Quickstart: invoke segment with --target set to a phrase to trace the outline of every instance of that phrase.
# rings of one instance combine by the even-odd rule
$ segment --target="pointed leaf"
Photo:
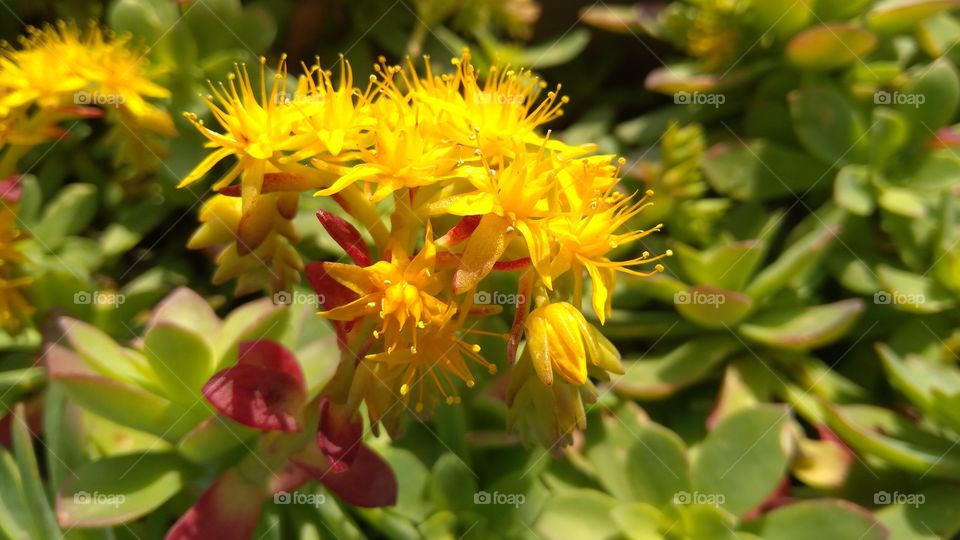
[[[866,307],[861,299],[849,299],[843,301],[817,306],[783,309],[762,314],[741,325],[739,331],[745,337],[756,342],[780,348],[802,350],[815,348],[831,343],[844,336],[853,326]]]

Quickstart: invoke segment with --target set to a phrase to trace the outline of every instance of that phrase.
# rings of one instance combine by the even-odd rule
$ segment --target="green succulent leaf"
[[[691,464],[691,476],[694,493],[688,495],[689,501],[715,504],[740,517],[760,504],[776,489],[786,472],[791,449],[788,429],[789,411],[784,406],[763,405],[735,412],[720,421],[701,444],[695,448]],[[685,498],[681,497],[674,502],[684,503]]]
[[[819,347],[833,342],[843,337],[853,326],[866,307],[861,299],[849,299],[825,305],[781,309],[760,314],[739,327],[739,332],[746,338],[755,342],[784,349],[805,350]]]
[[[758,533],[766,540],[795,540],[808,539],[812,533],[820,540],[845,540],[853,538],[864,540],[886,540],[890,538],[889,533],[868,510],[847,501],[822,499],[822,500],[803,501],[776,509],[765,515],[757,525]]]
[[[168,322],[158,322],[149,329],[143,339],[143,353],[149,361],[158,380],[171,400],[191,406],[196,403],[202,387],[215,372],[216,362],[213,350],[207,340],[195,331],[179,324]]]
[[[700,252],[685,244],[676,243],[674,251],[685,275],[696,285],[711,285],[731,291],[739,291],[743,289],[763,259],[768,244],[762,240],[746,240],[718,246]]]
[[[875,295],[874,301],[879,304],[890,305],[896,309],[916,313],[937,313],[955,306],[955,298],[932,278],[881,264],[876,270],[883,289]]]
[[[960,450],[950,441],[933,435],[918,428],[909,420],[887,410],[868,406],[836,406],[824,403],[822,407],[827,425],[835,432],[855,451],[873,455],[899,468],[926,476],[953,479],[960,478]]]
[[[828,70],[840,68],[862,60],[877,46],[877,38],[869,31],[853,23],[828,23],[810,28],[794,36],[788,44],[786,50],[788,59],[797,67],[808,70]]]
[[[669,396],[678,390],[701,380],[710,374],[713,369],[741,346],[740,342],[732,337],[720,336],[706,336],[689,341],[675,348],[665,355],[652,358],[627,359],[623,362],[625,373],[612,379],[613,388],[622,395],[638,399],[657,399]]]
[[[742,321],[751,311],[753,307],[753,300],[745,294],[726,290],[708,285],[702,285],[689,288],[685,291],[675,294],[674,303],[678,312],[689,320],[707,328],[722,328],[734,326]]]
[[[792,149],[761,140],[746,143],[738,142],[721,143],[711,148],[704,159],[703,168],[707,178],[714,189],[723,194],[739,200],[763,201],[781,198],[797,198],[809,191],[818,188],[825,189],[829,187],[829,182],[820,182],[828,177],[829,168]]]
[[[189,479],[191,470],[183,459],[172,453],[141,453],[111,457],[85,465],[69,477],[58,493],[56,502],[57,512],[61,525],[65,527],[98,527],[129,522],[148,513],[157,508],[180,491]]]
[[[797,136],[808,152],[830,166],[866,162],[868,137],[865,122],[861,115],[846,96],[837,88],[825,84],[798,89],[789,95],[790,108]]]
[[[834,200],[838,206],[856,215],[863,216],[871,215],[875,206],[874,196],[872,192],[871,175],[869,167],[860,165],[847,165],[839,171],[834,184]]]
[[[910,31],[926,20],[943,12],[960,6],[960,2],[956,0],[886,0],[878,3],[867,14],[867,23],[870,28],[880,33],[891,34]]]
[[[614,498],[598,491],[586,489],[575,489],[558,493],[548,501],[536,524],[535,530],[546,540],[561,540],[571,538],[588,538],[614,540],[619,534],[619,527],[610,517],[611,513],[618,505]]]

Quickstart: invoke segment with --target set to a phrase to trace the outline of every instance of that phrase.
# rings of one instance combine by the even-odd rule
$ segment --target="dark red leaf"
[[[291,353],[276,343],[266,340],[253,341],[240,344],[238,364],[214,375],[203,388],[203,395],[221,413],[239,423],[262,430],[299,431],[302,412],[307,396],[302,371]]]
[[[254,366],[273,371],[279,371],[291,377],[305,390],[305,383],[301,367],[293,353],[275,341],[264,339],[241,342],[238,346],[238,364]]]
[[[359,419],[352,420],[350,411],[343,407],[332,403],[327,399],[322,400],[320,406],[320,419],[317,436],[317,445],[323,454],[328,458],[331,469],[335,472],[341,472],[345,470],[354,462],[362,444],[363,424]]]
[[[234,540],[250,539],[258,522],[264,499],[264,489],[247,481],[236,469],[230,469],[212,484],[196,503],[175,523],[166,536],[166,540],[197,540],[215,538]]]
[[[354,226],[339,216],[320,209],[317,213],[317,218],[328,233],[344,250],[354,261],[357,265],[365,267],[371,265],[373,261],[368,247],[360,233]]]
[[[296,464],[304,468],[318,481],[345,502],[354,506],[367,507],[393,506],[396,502],[398,489],[395,475],[386,462],[366,446],[360,444],[355,458],[349,468],[341,472],[335,472],[328,466],[326,457],[317,449],[308,450],[291,458]]]
[[[351,302],[358,298],[357,294],[331,277],[326,271],[323,262],[311,262],[306,265],[305,272],[308,280],[320,299],[324,309],[329,310]],[[355,321],[331,321],[337,333],[339,344],[346,344],[346,335],[353,327]]]

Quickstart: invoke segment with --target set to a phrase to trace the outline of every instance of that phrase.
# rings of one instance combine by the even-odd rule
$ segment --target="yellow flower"
[[[458,334],[460,320],[449,318],[439,327],[431,327],[422,332],[414,330],[419,336],[416,340],[419,346],[389,350],[365,356],[364,361],[383,364],[378,373],[384,380],[399,384],[399,394],[405,405],[412,394],[417,396],[415,411],[419,413],[432,410],[438,393],[448,405],[460,402],[454,379],[458,379],[471,388],[477,384],[468,365],[467,359],[481,365],[491,374],[496,373],[496,367],[479,355],[480,345],[466,343]]]
[[[259,92],[255,91],[245,65],[238,66],[235,73],[228,76],[228,87],[221,83],[219,89],[210,84],[212,94],[207,96],[205,100],[224,133],[219,133],[206,127],[203,121],[192,114],[185,115],[208,140],[207,147],[216,149],[205,158],[180,182],[179,187],[185,187],[200,179],[222,160],[230,156],[238,158],[236,164],[214,184],[214,190],[221,190],[242,174],[241,190],[244,209],[251,208],[259,198],[268,162],[281,157],[283,151],[288,149],[296,116],[285,102],[284,87],[286,80],[285,56],[281,61],[268,94],[266,89],[265,58],[261,58]]]
[[[290,285],[299,281],[303,263],[294,245],[299,241],[299,235],[291,219],[296,212],[298,193],[273,193],[263,195],[256,209],[246,214],[241,213],[242,201],[238,198],[218,194],[205,202],[200,212],[201,225],[188,242],[189,249],[221,248],[217,258],[218,268],[212,280],[216,285],[232,279],[237,279],[236,295],[241,295],[262,290],[267,283],[274,292],[288,290]],[[250,223],[264,233],[255,248],[243,243],[241,228]]]
[[[48,27],[42,29],[30,28],[28,36],[20,38],[22,49],[15,50],[7,45],[0,58],[0,108],[14,109],[35,103],[41,107],[50,108],[73,103],[73,97],[75,93],[88,87],[89,83],[81,68],[88,51],[75,27],[61,22],[56,28]]]
[[[429,208],[432,214],[450,214],[462,216],[482,215],[481,221],[468,240],[461,258],[461,265],[454,277],[454,291],[458,292],[471,289],[492,270],[516,232],[524,239],[533,264],[539,269],[543,269],[550,256],[549,240],[539,220],[551,213],[549,197],[556,186],[555,170],[551,161],[543,158],[545,147],[535,153],[518,151],[516,158],[506,165],[495,168],[470,166],[464,167],[463,173],[474,190],[450,196],[434,202]],[[542,271],[548,283],[550,275]]]
[[[595,200],[592,207],[583,215],[563,214],[549,220],[548,225],[550,232],[558,241],[557,255],[550,261],[549,272],[554,279],[572,269],[575,302],[579,305],[583,281],[583,269],[587,271],[592,283],[592,306],[602,325],[611,310],[611,301],[617,272],[640,276],[646,276],[664,269],[661,264],[657,264],[652,271],[638,271],[631,267],[649,264],[673,254],[669,249],[664,255],[652,256],[646,250],[639,257],[624,261],[612,261],[607,254],[620,246],[626,245],[660,230],[661,225],[648,229],[617,233],[635,216],[647,206],[646,199],[653,194],[649,190],[646,195],[638,201],[610,196]],[[617,200],[611,203],[608,199]]]
[[[382,322],[373,335],[379,339],[383,337],[386,351],[390,352],[402,345],[418,350],[416,329],[423,329],[429,326],[442,326],[454,313],[448,305],[437,298],[447,285],[436,269],[436,247],[428,230],[424,245],[416,256],[411,259],[399,245],[393,245],[390,261],[379,261],[367,267],[338,263],[325,263],[324,268],[331,277],[359,295],[357,300],[319,314],[332,320],[349,321],[366,316],[376,316]]]
[[[332,74],[322,69],[318,63],[308,68],[304,66],[304,75],[299,78],[296,92],[289,102],[296,120],[294,125],[295,139],[290,145],[296,150],[286,161],[300,161],[307,158],[317,157],[321,161],[338,161],[344,151],[355,151],[366,146],[369,137],[366,133],[376,127],[377,121],[370,110],[374,86],[372,80],[364,92],[360,92],[354,86],[352,69],[349,62],[340,55],[341,68],[339,82],[334,84]],[[348,160],[353,155],[347,155]]]
[[[400,189],[425,186],[450,178],[459,160],[454,147],[438,145],[436,141],[426,137],[416,125],[405,125],[395,128],[383,123],[376,131],[374,148],[370,150],[360,149],[358,153],[363,162],[346,168],[344,174],[328,188],[318,191],[315,195],[324,196],[336,194],[348,186],[360,180],[367,180],[375,184],[376,188],[371,197],[374,202],[381,200]]]
[[[525,320],[527,347],[537,375],[545,385],[553,385],[555,373],[568,383],[579,386],[587,382],[588,366],[587,359],[593,365],[610,372],[623,373],[615,348],[588,322],[577,308],[566,302],[558,302],[545,304],[532,311]]]

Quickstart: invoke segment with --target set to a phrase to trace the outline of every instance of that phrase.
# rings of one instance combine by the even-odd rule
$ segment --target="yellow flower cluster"
[[[349,385],[342,398],[355,407],[364,400],[372,420],[395,430],[405,408],[426,416],[438,402],[458,403],[458,387],[477,384],[471,364],[493,373],[498,370],[471,337],[491,334],[478,328],[486,316],[503,310],[483,288],[494,271],[518,274],[513,331],[504,337],[512,370],[508,400],[514,404],[512,423],[551,445],[568,441],[572,430],[583,425],[583,399],[592,396],[592,381],[621,370],[617,351],[580,312],[585,295],[601,324],[608,315],[617,272],[642,275],[663,269],[647,251],[625,262],[610,259],[611,252],[656,230],[630,230],[630,221],[647,203],[616,191],[621,161],[610,155],[592,155],[592,146],[570,146],[539,131],[540,126],[560,116],[567,99],[528,71],[494,66],[481,78],[468,53],[452,60],[452,73],[434,74],[428,58],[420,70],[410,61],[400,67],[381,60],[365,86],[355,87],[350,66],[342,59],[338,75],[316,66],[305,66],[296,83],[288,83],[284,59],[269,82],[262,59],[259,85],[254,83],[243,65],[206,98],[219,128],[213,129],[188,114],[213,150],[180,185],[195,183],[225,158],[233,157],[214,187],[219,192],[200,213],[203,224],[190,244],[195,248],[226,244],[219,257],[218,280],[238,278],[241,293],[268,282],[281,289],[297,276],[302,264],[293,246],[298,236],[291,223],[301,191],[332,198],[367,233],[366,237],[344,218],[321,212],[320,221],[354,261],[309,264],[305,272],[325,303],[322,315],[336,324],[344,351],[359,355],[360,362],[346,362]],[[593,284],[585,294],[585,277]]]
[[[137,48],[131,46],[129,37],[106,35],[94,24],[84,31],[71,24],[61,22],[56,27],[34,28],[21,38],[19,49],[4,43],[0,49],[0,171],[0,180],[15,172],[17,160],[32,146],[63,137],[62,122],[106,114],[114,123],[113,138],[122,140],[141,130],[163,135],[175,134],[172,120],[166,112],[146,100],[153,98],[168,98],[170,92],[151,81],[146,59]]]

